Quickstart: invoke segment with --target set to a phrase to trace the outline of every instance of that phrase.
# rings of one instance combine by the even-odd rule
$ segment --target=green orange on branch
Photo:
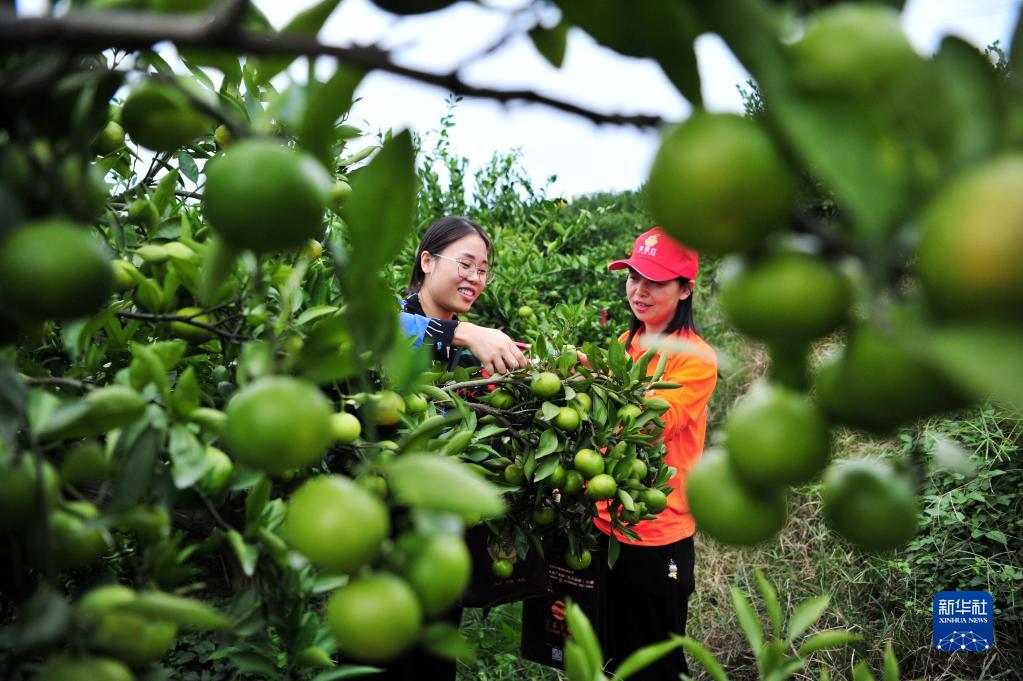
[[[326,619],[341,651],[352,658],[374,663],[384,662],[395,657],[409,647],[418,637],[421,631],[423,612],[415,593],[404,580],[391,574],[379,573],[359,578],[338,589],[329,599],[326,609]]]

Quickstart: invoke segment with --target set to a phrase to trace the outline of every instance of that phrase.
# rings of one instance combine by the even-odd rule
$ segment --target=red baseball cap
[[[608,270],[619,270],[628,267],[634,269],[642,276],[652,281],[668,281],[681,277],[695,280],[698,270],[698,253],[671,239],[660,227],[655,227],[636,238],[631,257],[627,259],[614,261],[608,265]]]

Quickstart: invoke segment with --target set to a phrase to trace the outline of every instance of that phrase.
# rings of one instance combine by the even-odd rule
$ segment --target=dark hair
[[[438,253],[452,243],[468,235],[477,234],[486,244],[488,258],[491,254],[493,245],[490,238],[479,224],[463,216],[446,216],[436,220],[430,225],[422,236],[415,258],[407,290],[408,295],[418,292],[422,285],[425,277],[421,257],[424,252],[433,253]]]
[[[698,334],[693,315],[693,299],[695,291],[684,299],[678,302],[674,315],[663,333],[669,335],[680,330],[685,330]],[[630,319],[629,332],[624,346],[627,350],[631,345],[635,336],[643,325],[633,312]],[[691,280],[684,277],[680,277],[676,279],[683,288],[689,285]]]

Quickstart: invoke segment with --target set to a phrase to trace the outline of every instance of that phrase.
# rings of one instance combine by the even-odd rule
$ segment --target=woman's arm
[[[500,330],[481,326],[466,322],[459,322],[454,330],[453,345],[467,347],[483,364],[487,374],[503,373],[528,366],[528,361],[512,339]]]

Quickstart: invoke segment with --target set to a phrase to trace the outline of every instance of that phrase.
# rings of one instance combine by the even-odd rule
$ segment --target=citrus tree
[[[357,85],[374,68],[394,72],[465,95],[533,101],[605,123],[657,126],[658,117],[603,114],[538,93],[476,89],[458,78],[399,66],[385,50],[324,46],[314,37],[340,1],[322,0],[275,31],[257,8],[244,1],[183,2],[72,2],[61,16],[0,15],[0,486],[1,587],[16,611],[0,638],[8,668],[38,670],[40,678],[132,678],[150,673],[181,632],[217,630],[220,657],[250,676],[333,677],[334,656],[382,665],[416,644],[451,657],[470,655],[442,614],[456,602],[470,574],[463,528],[485,521],[496,576],[552,534],[568,537],[568,564],[588,564],[595,502],[608,502],[620,532],[662,510],[670,476],[657,441],[659,404],[642,399],[657,383],[649,358],[634,365],[613,341],[584,345],[594,369],[579,368],[568,344],[602,332],[584,301],[546,313],[554,287],[521,289],[541,268],[528,250],[561,257],[559,281],[578,283],[605,264],[563,252],[588,223],[557,219],[557,204],[539,218],[556,235],[543,242],[516,237],[513,211],[495,229],[509,276],[493,316],[533,345],[534,368],[485,381],[432,367],[397,331],[391,264],[407,250],[415,226],[436,216],[418,214],[415,144],[409,132],[384,133],[372,142],[346,119]],[[697,110],[689,120],[666,131],[646,188],[651,212],[670,234],[709,255],[730,256],[721,297],[734,326],[771,349],[772,376],[727,416],[723,442],[691,472],[687,494],[700,528],[723,541],[746,544],[770,539],[785,522],[787,487],[823,477],[825,514],[834,529],[867,550],[904,545],[916,533],[915,461],[832,463],[832,429],[840,424],[879,433],[992,396],[1020,408],[1020,249],[1020,87],[969,44],[949,37],[931,59],[913,51],[891,6],[843,4],[804,14],[799,3],[557,0],[516,12],[541,55],[560,66],[571,26],[623,55],[653,59]],[[765,106],[755,119],[704,112],[692,41],[705,31],[720,34],[755,78]],[[838,206],[823,217],[799,209],[800,180],[819,182]],[[809,372],[810,343],[835,332],[845,339],[839,354]],[[397,15],[436,11],[454,2],[374,2]],[[307,78],[291,77],[295,55],[305,55]],[[316,54],[340,60],[330,71],[314,69]],[[168,39],[177,48],[173,57],[152,47]]]

